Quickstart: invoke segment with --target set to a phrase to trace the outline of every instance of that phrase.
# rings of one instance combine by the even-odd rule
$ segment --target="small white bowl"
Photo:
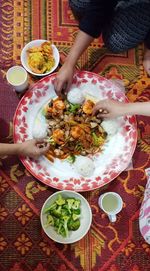
[[[51,195],[45,202],[41,210],[41,214],[40,216],[42,228],[49,238],[51,238],[53,241],[64,244],[70,244],[78,241],[84,237],[87,233],[90,228],[92,220],[92,214],[90,206],[86,199],[80,194],[76,192],[68,190],[63,190],[65,191],[59,191]],[[69,233],[68,237],[63,237],[56,232],[53,227],[54,226],[45,227],[46,221],[46,214],[44,214],[44,210],[49,206],[54,203],[57,198],[60,193],[62,197],[67,198],[75,198],[80,200],[81,202],[81,209],[80,226],[78,230],[74,231],[69,231]]]
[[[48,40],[44,40],[40,39],[38,40],[34,40],[25,45],[23,49],[22,48],[21,57],[21,62],[24,68],[31,74],[37,76],[45,76],[53,72],[58,66],[60,58],[59,52],[57,48],[54,44],[51,45],[53,50],[53,55],[55,60],[55,64],[51,70],[49,72],[41,74],[35,73],[32,71],[28,64],[27,54],[27,50],[30,48],[34,47],[38,47],[43,43],[47,41]]]

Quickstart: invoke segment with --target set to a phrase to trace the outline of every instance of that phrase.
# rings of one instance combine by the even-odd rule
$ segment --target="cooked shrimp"
[[[73,126],[71,129],[71,136],[75,139],[79,139],[79,138],[84,136],[85,134],[84,130],[79,126]]]
[[[60,145],[64,144],[65,139],[64,136],[64,131],[59,129],[55,129],[57,130],[54,130],[52,135],[53,139],[56,143]]]
[[[96,105],[90,100],[86,100],[84,104],[83,105],[83,111],[84,113],[89,115],[92,114],[94,105]]]
[[[65,108],[65,104],[62,100],[58,98],[59,99],[54,100],[53,103],[53,108],[59,111],[60,110],[64,110]]]

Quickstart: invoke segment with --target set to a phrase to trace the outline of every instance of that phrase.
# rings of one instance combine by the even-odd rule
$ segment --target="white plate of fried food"
[[[58,67],[60,56],[59,57],[59,52],[56,46],[49,41],[47,40],[38,39],[40,40],[34,40],[25,45],[21,53],[21,62],[24,68],[31,74],[37,76],[43,76],[47,75],[51,73]]]

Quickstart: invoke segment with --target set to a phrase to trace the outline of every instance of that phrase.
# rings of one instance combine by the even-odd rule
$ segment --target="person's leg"
[[[150,4],[144,3],[140,3],[142,4],[134,4],[127,8],[119,7],[118,8],[114,13],[114,15],[111,22],[106,28],[103,33],[103,39],[105,44],[107,48],[113,52],[117,53],[125,51],[129,49],[133,48],[145,40],[147,34],[150,29]]]

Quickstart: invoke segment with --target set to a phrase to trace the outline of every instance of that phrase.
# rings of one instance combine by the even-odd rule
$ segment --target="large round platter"
[[[118,130],[114,135],[110,136],[104,145],[102,153],[98,153],[92,157],[95,165],[95,171],[91,177],[84,177],[78,174],[71,164],[65,160],[55,159],[54,163],[52,163],[44,156],[42,156],[37,160],[21,157],[20,159],[28,171],[39,180],[45,184],[60,190],[89,191],[101,187],[110,182],[120,174],[128,165],[134,152],[137,140],[137,134],[136,121],[134,116],[119,117],[116,120],[118,126]],[[13,123],[14,127],[14,141],[19,143],[29,139],[33,138],[33,129],[36,118],[42,112],[42,108],[53,98],[57,96],[54,90],[54,81],[57,74],[53,74],[46,77],[39,81],[27,91],[21,100],[16,110]],[[112,98],[121,101],[128,101],[124,94],[117,85],[114,84],[110,81],[93,73],[92,72],[81,72],[77,72],[74,76],[72,86],[73,87],[77,88],[85,94],[101,99]],[[43,121],[42,116],[41,117],[41,121]]]

